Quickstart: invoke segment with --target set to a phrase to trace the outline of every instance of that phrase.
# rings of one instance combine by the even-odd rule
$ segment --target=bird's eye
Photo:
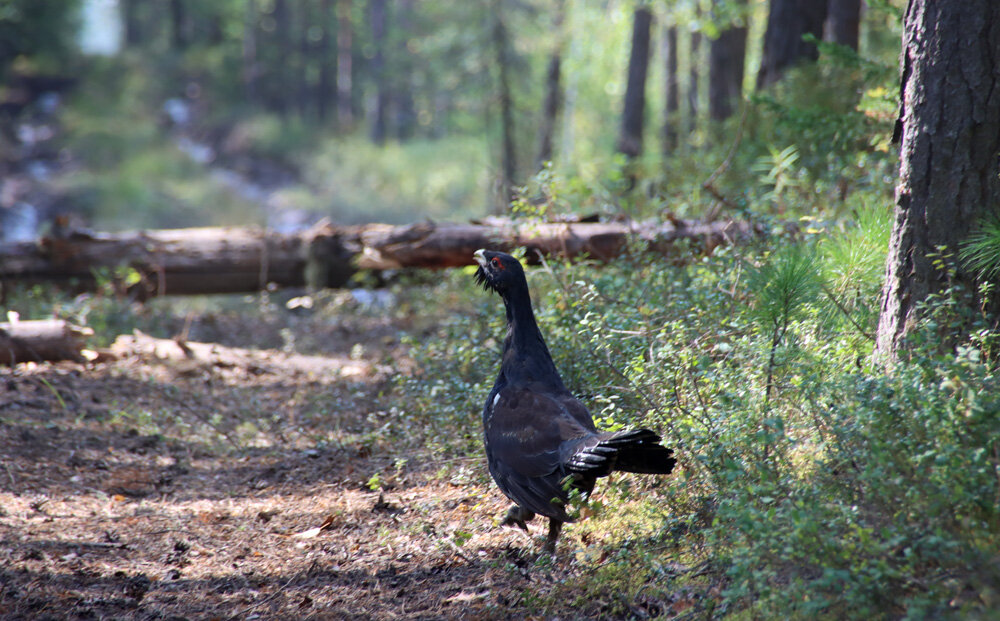
[[[500,265],[500,260],[496,257],[495,257],[491,259],[491,264],[495,267],[499,267]]]

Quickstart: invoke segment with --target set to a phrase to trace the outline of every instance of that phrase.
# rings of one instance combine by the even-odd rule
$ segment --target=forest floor
[[[345,314],[332,320],[304,320],[290,312],[267,318],[239,313],[188,315],[178,329],[217,344],[211,356],[180,360],[137,345],[117,349],[115,358],[95,363],[24,364],[0,372],[0,618],[241,619],[266,618],[521,618],[566,583],[593,570],[577,560],[587,535],[568,531],[554,560],[538,555],[544,525],[535,521],[531,536],[495,525],[508,504],[485,478],[485,460],[478,457],[437,463],[380,438],[380,428],[392,415],[393,375],[408,372],[409,360],[400,335],[421,331],[413,321],[392,313]],[[636,599],[612,616],[674,616],[692,605],[680,592],[669,601]],[[571,601],[551,606],[541,608],[572,617],[606,614],[611,610],[594,600],[575,610]],[[287,344],[297,338],[322,355],[297,353]],[[469,395],[470,424],[477,424],[480,395]]]

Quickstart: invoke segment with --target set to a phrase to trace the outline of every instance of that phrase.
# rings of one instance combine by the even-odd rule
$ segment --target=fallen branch
[[[35,320],[0,323],[0,365],[12,365],[23,362],[34,362],[68,360],[82,361],[83,338],[93,333],[89,328],[75,326],[65,321],[52,319],[53,320]]]

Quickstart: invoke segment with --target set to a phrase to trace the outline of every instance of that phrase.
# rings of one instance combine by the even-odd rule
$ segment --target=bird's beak
[[[486,250],[482,249],[478,249],[473,255],[477,263],[482,267],[486,267],[488,261],[484,254]]]

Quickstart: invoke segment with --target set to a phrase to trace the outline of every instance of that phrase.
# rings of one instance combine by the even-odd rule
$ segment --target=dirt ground
[[[120,341],[115,359],[92,363],[24,364],[0,371],[0,619],[522,618],[547,591],[587,569],[573,561],[581,542],[567,534],[554,561],[538,560],[544,525],[536,521],[531,536],[495,525],[507,502],[484,481],[485,462],[478,458],[442,465],[419,457],[399,466],[401,456],[379,439],[378,427],[389,414],[393,374],[406,372],[406,355],[398,336],[413,326],[373,316],[333,327],[314,323],[297,327],[323,355],[303,355],[280,350],[250,348],[251,343],[289,339],[284,320],[269,323],[272,339],[230,318],[196,318],[193,331],[226,343],[179,358],[138,339]],[[626,616],[643,617],[670,613],[670,601],[632,603]],[[470,396],[472,410],[478,410],[478,396]]]

